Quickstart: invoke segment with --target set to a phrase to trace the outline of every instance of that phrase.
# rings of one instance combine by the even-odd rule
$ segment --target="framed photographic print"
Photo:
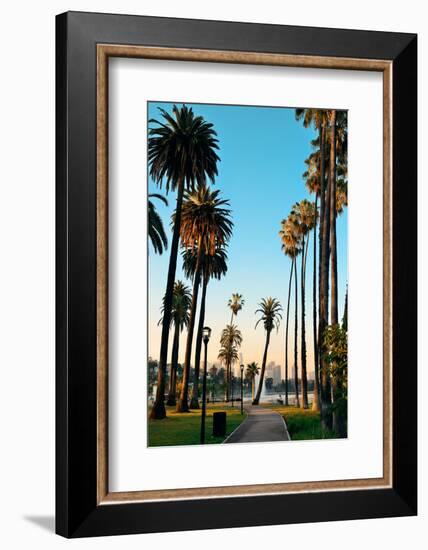
[[[416,35],[405,34],[70,12],[57,17],[57,533],[72,537],[414,515],[417,509],[416,326]]]

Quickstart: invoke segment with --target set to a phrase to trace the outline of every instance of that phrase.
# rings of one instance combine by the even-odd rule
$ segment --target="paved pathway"
[[[290,439],[286,425],[282,417],[279,413],[273,411],[259,406],[246,406],[247,417],[235,431],[228,437],[224,443],[262,442],[275,441],[285,441]]]

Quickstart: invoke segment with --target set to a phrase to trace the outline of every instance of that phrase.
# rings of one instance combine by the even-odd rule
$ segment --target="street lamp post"
[[[243,381],[244,365],[242,364],[240,365],[241,377],[241,416],[243,413]]]
[[[231,368],[231,395],[232,409],[234,406],[234,377],[232,369],[232,365]]]
[[[207,348],[211,333],[211,329],[208,327],[204,327],[202,332],[203,336],[203,340],[205,349],[204,362],[203,378],[202,393],[202,405],[201,422],[200,443],[205,445],[205,430],[206,408],[206,390],[207,368]]]

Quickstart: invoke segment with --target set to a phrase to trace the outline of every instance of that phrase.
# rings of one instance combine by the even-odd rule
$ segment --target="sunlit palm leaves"
[[[305,237],[314,226],[317,218],[318,214],[315,209],[315,204],[307,199],[304,199],[299,202],[293,205],[290,215],[290,220],[293,225],[294,223],[295,231],[301,240]]]
[[[231,236],[232,232],[233,224],[228,200],[220,198],[220,190],[213,191],[208,187],[201,185],[198,189],[193,192],[186,192],[184,198],[180,232],[182,245],[187,248],[198,249],[202,248],[203,254],[214,255],[216,248],[223,246]]]
[[[301,251],[301,237],[298,226],[290,216],[281,222],[281,229],[279,233],[282,245],[282,249],[285,254],[292,259],[296,258]]]

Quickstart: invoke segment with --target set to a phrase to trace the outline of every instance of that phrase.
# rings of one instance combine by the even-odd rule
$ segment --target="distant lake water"
[[[271,393],[263,392],[260,398],[260,403],[277,403],[280,398],[284,402],[285,394],[283,393],[277,393],[279,392]],[[295,397],[294,393],[288,392],[288,401],[290,405],[295,405]],[[313,392],[308,392],[308,400],[311,402],[313,399]],[[244,399],[244,401],[249,401],[252,399]],[[301,398],[301,394],[299,394],[300,400]]]

